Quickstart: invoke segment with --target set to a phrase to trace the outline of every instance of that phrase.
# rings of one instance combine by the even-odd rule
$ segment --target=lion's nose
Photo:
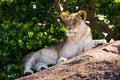
[[[69,30],[73,29],[71,27],[67,27],[68,31]]]

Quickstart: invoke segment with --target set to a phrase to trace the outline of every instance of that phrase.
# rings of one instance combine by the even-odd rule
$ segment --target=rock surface
[[[115,41],[115,42],[103,45],[96,48],[93,48],[84,52],[77,56],[68,60],[67,61],[56,65],[40,72],[35,73],[31,75],[23,77],[16,79],[17,80],[120,80],[120,41]]]

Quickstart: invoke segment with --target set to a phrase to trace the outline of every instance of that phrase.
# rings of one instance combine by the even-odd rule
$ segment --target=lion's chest
[[[90,42],[92,41],[91,37],[89,37],[83,40],[80,40],[80,41],[66,44],[63,46],[59,53],[59,57],[61,57],[70,58],[75,56],[84,51],[85,47],[87,47]]]
[[[69,48],[67,53],[65,54],[68,55],[69,58],[76,56],[79,52],[79,45],[77,44],[75,45],[71,45],[71,47]]]
[[[73,43],[71,44],[67,44],[63,46],[59,53],[59,57],[71,58],[72,57],[76,56],[79,52],[79,45],[80,43],[75,44],[77,43]]]

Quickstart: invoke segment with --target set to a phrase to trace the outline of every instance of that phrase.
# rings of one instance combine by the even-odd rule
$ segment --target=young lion
[[[35,70],[39,71],[45,68],[49,68],[48,67],[47,65],[52,64],[56,64],[64,61],[75,56],[84,51],[90,48],[94,47],[98,44],[97,41],[93,41],[92,39],[91,30],[89,26],[85,24],[86,14],[86,12],[82,10],[81,10],[76,13],[70,14],[69,15],[64,12],[61,13],[61,17],[64,22],[65,22],[66,30],[66,36],[67,36],[65,41],[62,43],[60,43],[54,46],[48,48],[40,49],[39,51],[33,52],[27,55],[24,59],[24,65],[25,71],[24,69],[24,74],[31,73],[32,73],[34,72],[30,69],[37,69]],[[104,43],[103,41],[102,43]]]

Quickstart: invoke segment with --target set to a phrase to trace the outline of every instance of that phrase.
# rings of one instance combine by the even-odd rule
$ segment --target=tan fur
[[[54,46],[47,48],[41,49],[38,51],[31,53],[24,58],[24,68],[25,66],[24,74],[28,73],[32,73],[34,72],[30,69],[37,69],[35,70],[40,71],[42,67],[47,68],[47,65],[52,64],[56,64],[64,61],[75,56],[84,51],[88,49],[96,46],[95,41],[92,40],[91,30],[89,26],[85,24],[86,14],[86,12],[82,10],[81,10],[76,13],[71,14],[69,15],[64,12],[61,13],[61,17],[64,22],[65,22],[66,30],[66,36],[67,36],[65,41],[62,43],[60,43]]]

